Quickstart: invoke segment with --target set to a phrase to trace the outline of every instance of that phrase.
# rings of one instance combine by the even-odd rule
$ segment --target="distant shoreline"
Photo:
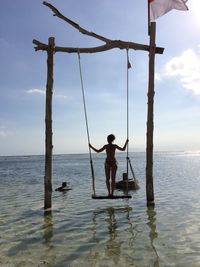
[[[154,154],[159,153],[193,153],[200,154],[200,150],[156,150],[153,152]],[[29,154],[26,154],[22,155],[0,155],[0,158],[5,157],[32,157],[36,156],[41,157],[45,157],[45,154],[32,154],[34,155]],[[59,153],[53,154],[53,156],[57,156],[70,155],[74,155],[72,156],[79,155],[86,155],[89,153],[87,152],[82,152],[78,153]],[[130,153],[146,153],[146,151],[142,150],[144,151],[130,151]],[[120,154],[127,153],[125,152],[120,152]],[[97,153],[93,153],[91,154],[95,154]],[[101,153],[102,155],[105,153]]]

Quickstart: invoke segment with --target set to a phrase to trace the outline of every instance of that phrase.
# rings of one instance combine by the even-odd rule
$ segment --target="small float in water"
[[[116,182],[115,187],[116,189],[123,190],[138,190],[139,188],[138,182],[137,181],[135,177],[130,179],[128,179],[128,184],[127,181],[127,173],[123,173],[123,180]]]

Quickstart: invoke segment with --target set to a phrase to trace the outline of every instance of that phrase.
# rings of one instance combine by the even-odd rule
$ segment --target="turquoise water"
[[[53,189],[59,186],[63,180],[68,182],[73,189],[65,193],[53,192],[53,207],[51,213],[44,214],[43,208],[43,184],[44,158],[40,156],[16,157],[0,157],[0,223],[0,266],[54,266],[73,267],[77,266],[86,267],[95,266],[99,267],[114,266],[126,267],[131,266],[192,266],[200,266],[200,159],[200,152],[164,152],[154,154],[154,174],[155,208],[146,208],[145,179],[145,153],[130,154],[135,173],[141,188],[136,192],[131,192],[133,198],[129,200],[92,200],[91,177],[90,173],[88,155],[60,155],[54,156],[53,181]],[[103,164],[104,160],[103,155],[94,154],[94,161],[97,193],[102,194],[106,192]],[[120,179],[125,168],[125,157],[124,153],[118,153],[118,179]]]

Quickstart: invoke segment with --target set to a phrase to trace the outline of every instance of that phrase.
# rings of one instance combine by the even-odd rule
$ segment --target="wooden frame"
[[[147,205],[154,205],[153,175],[153,122],[154,92],[154,78],[155,58],[155,54],[162,54],[165,48],[156,47],[155,43],[156,23],[152,22],[150,26],[150,45],[141,44],[119,40],[112,40],[105,37],[89,31],[81,27],[76,23],[66,17],[62,14],[52,5],[44,0],[43,4],[52,10],[53,15],[63,20],[79,31],[81,33],[97,39],[105,43],[104,44],[96,47],[85,48],[75,47],[64,47],[56,46],[54,37],[50,37],[48,44],[46,44],[34,39],[32,44],[35,44],[35,51],[47,51],[47,75],[46,98],[46,110],[45,123],[46,127],[45,140],[45,170],[44,183],[45,191],[44,208],[46,209],[51,208],[52,204],[51,202],[52,188],[52,151],[53,147],[52,142],[52,106],[53,84],[53,76],[54,54],[58,52],[73,53],[94,53],[101,52],[116,48],[123,49],[130,49],[150,52],[149,53],[149,72],[148,95],[147,129],[146,154],[146,191]]]

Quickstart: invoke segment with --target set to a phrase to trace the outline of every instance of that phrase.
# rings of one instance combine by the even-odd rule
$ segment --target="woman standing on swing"
[[[111,134],[107,136],[107,138],[108,144],[104,145],[102,148],[98,149],[94,148],[91,144],[89,144],[90,148],[92,148],[95,152],[99,153],[105,150],[106,150],[106,154],[107,156],[105,162],[105,166],[106,184],[107,188],[109,197],[112,197],[114,193],[115,186],[115,182],[117,167],[117,162],[115,158],[115,150],[117,149],[121,151],[125,151],[126,147],[128,143],[128,138],[126,141],[123,147],[120,147],[112,142],[115,140],[115,136],[112,134]]]

